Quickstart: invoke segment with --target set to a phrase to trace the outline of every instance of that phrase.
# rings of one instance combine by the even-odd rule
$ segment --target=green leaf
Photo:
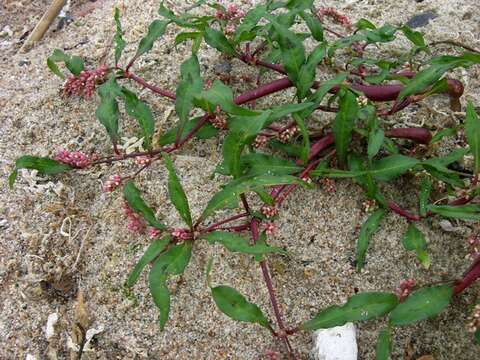
[[[439,141],[445,137],[450,136],[455,136],[457,133],[457,129],[455,128],[446,128],[436,133],[432,138],[430,142],[430,144],[432,144]]]
[[[210,122],[206,122],[195,134],[194,137],[198,139],[208,139],[213,137],[218,134],[219,130],[214,127]],[[178,132],[178,127],[174,127],[163,134],[160,138],[158,144],[162,146],[174,143]],[[203,117],[204,116],[200,116],[190,120],[188,120],[183,129],[181,136],[183,138],[194,128]]]
[[[235,43],[241,42],[243,37],[254,29],[258,23],[267,11],[267,5],[259,5],[248,11],[243,19],[241,24],[236,28],[234,35]]]
[[[230,56],[236,56],[236,51],[234,47],[225,36],[221,31],[209,27],[205,29],[204,37],[207,44],[221,52]]]
[[[372,168],[370,172],[377,180],[384,181],[389,181],[400,176],[408,170],[420,163],[420,161],[414,158],[409,157],[402,155],[391,155],[380,160],[376,161],[372,164]]]
[[[144,201],[141,196],[139,189],[134,184],[133,180],[129,180],[124,187],[124,196],[130,207],[136,212],[142,214],[146,221],[152,226],[160,230],[166,229],[165,225],[161,223],[157,220],[153,211]]]
[[[223,285],[211,289],[213,298],[218,308],[229,317],[238,321],[256,323],[264,327],[269,327],[269,322],[258,306],[247,301],[238,291],[231,287]]]
[[[71,166],[49,158],[47,157],[23,156],[16,160],[15,164],[17,169],[25,169],[36,170],[42,175],[52,175],[61,173],[66,172],[73,169]]]
[[[144,143],[147,149],[151,149],[151,140],[155,130],[155,122],[152,113],[150,109],[146,103],[138,99],[135,93],[123,87],[122,91],[124,98],[125,103],[125,107],[127,114],[131,116],[137,120],[142,130],[144,139]]]
[[[364,267],[365,261],[366,253],[370,239],[378,228],[381,222],[385,215],[385,209],[379,209],[369,216],[362,226],[357,244],[356,253],[356,262],[357,270],[359,271]]]
[[[180,68],[181,74],[181,80],[176,90],[175,109],[180,121],[177,127],[177,136],[183,133],[183,130],[188,120],[189,114],[193,107],[193,100],[202,90],[202,81],[200,73],[200,68],[196,54],[191,56],[191,57],[182,63]]]
[[[355,23],[355,27],[359,30],[368,29],[375,30],[376,28],[376,27],[373,23],[366,19],[362,18]]]
[[[411,223],[408,228],[403,238],[402,242],[405,249],[409,251],[413,251],[417,254],[417,258],[423,266],[423,267],[427,269],[430,267],[431,261],[429,256],[427,252],[427,243],[423,234]]]
[[[453,288],[447,285],[441,285],[421,289],[408,296],[406,300],[395,308],[390,315],[390,323],[397,326],[406,325],[437,315],[448,305],[453,294]]]
[[[114,18],[116,25],[116,31],[113,41],[114,39],[115,47],[115,65],[117,65],[119,60],[121,57],[123,51],[126,46],[126,42],[123,38],[123,33],[120,20],[120,10],[117,8],[115,8]]]
[[[474,337],[475,335],[475,338],[478,346],[479,344],[480,346],[480,329],[476,331]]]
[[[305,12],[304,11],[301,15],[311,33],[312,37],[316,40],[320,42],[324,41],[324,38],[323,27],[317,17],[309,13]]]
[[[323,82],[316,92],[307,97],[306,101],[314,104],[300,113],[301,117],[305,119],[313,113],[320,104],[326,95],[333,87],[338,85],[342,83],[346,79],[347,75],[346,73],[341,73],[333,79]]]
[[[193,225],[188,200],[176,173],[171,160],[169,156],[165,153],[163,156],[167,168],[169,173],[168,184],[168,188],[170,199],[174,205],[181,217],[192,230]]]
[[[288,160],[271,155],[267,154],[259,153],[251,153],[245,155],[241,157],[241,162],[244,163],[247,170],[247,175],[288,175],[300,172],[303,168]]]
[[[138,57],[151,50],[155,41],[161,37],[162,37],[165,32],[166,28],[169,23],[168,21],[154,20],[149,26],[148,31],[146,36],[140,40],[138,48],[135,57]]]
[[[282,105],[274,107],[270,109],[271,113],[268,119],[265,124],[265,126],[269,125],[275,121],[281,119],[286,116],[290,114],[298,112],[302,112],[307,109],[310,109],[314,104],[311,102],[302,102],[304,103],[288,104]]]
[[[423,178],[420,186],[419,207],[419,212],[420,216],[425,217],[427,214],[427,208],[429,203],[429,199],[432,188],[432,182],[427,178]]]
[[[407,38],[409,40],[416,46],[420,48],[422,48],[426,47],[425,41],[422,34],[420,32],[412,30],[408,25],[403,25],[400,29]]]
[[[190,260],[192,251],[192,241],[188,241],[177,245],[172,246],[169,250],[161,254],[158,258],[156,262],[165,274],[179,275],[183,273]]]
[[[480,120],[474,109],[473,105],[470,100],[467,105],[466,115],[465,122],[465,133],[470,150],[474,157],[474,165],[475,173],[479,175],[480,169]]]
[[[249,240],[239,235],[229,232],[215,231],[201,236],[201,238],[205,239],[211,244],[215,243],[219,243],[225,247],[232,252],[237,252],[241,253],[257,255],[261,255],[269,253],[279,253],[286,256],[286,251],[280,247],[270,246],[265,243],[258,243],[250,246]]]
[[[18,175],[18,170],[16,169],[15,168],[9,176],[8,179],[9,189],[12,190],[14,186],[14,184]]]
[[[218,80],[215,80],[212,86],[209,90],[203,92],[197,97],[197,101],[205,100],[208,104],[208,108],[205,108],[206,111],[213,112],[215,111],[217,106],[220,106],[222,110],[226,112],[234,115],[245,116],[251,116],[258,115],[259,113],[239,106],[234,103],[233,98],[233,92],[230,87],[229,87]]]
[[[305,49],[301,40],[292,32],[277,22],[273,17],[268,17],[275,30],[275,34],[281,51],[283,65],[289,79],[297,86],[299,86],[299,76],[300,70],[305,61]]]
[[[310,140],[309,136],[308,131],[305,125],[304,120],[298,113],[293,113],[293,117],[300,130],[300,132],[302,136],[302,145],[300,157],[305,166],[308,162],[308,156],[310,152]]]
[[[118,126],[119,112],[118,103],[116,99],[117,96],[122,96],[121,88],[118,85],[114,76],[111,76],[108,81],[101,85],[98,89],[101,101],[96,110],[96,117],[105,128],[112,142],[116,145],[118,137]]]
[[[136,283],[141,273],[146,265],[154,260],[165,248],[169,243],[171,239],[171,236],[167,236],[162,239],[158,239],[151,243],[132,271],[129,276],[126,283],[127,287],[133,287]]]
[[[303,99],[307,96],[310,89],[314,82],[315,78],[317,65],[322,61],[326,54],[326,47],[324,43],[321,43],[312,51],[307,60],[305,64],[303,64],[299,70],[298,75],[298,79],[296,85],[298,91],[297,95],[299,99]]]
[[[368,157],[371,161],[375,155],[377,155],[381,148],[384,142],[385,136],[384,137],[384,132],[381,128],[376,128],[369,132],[368,145],[368,149],[367,151]]]
[[[390,358],[392,347],[390,331],[390,329],[388,328],[382,330],[379,334],[378,339],[376,345],[376,360],[389,360]]]
[[[433,213],[440,215],[444,217],[455,218],[467,220],[476,220],[476,221],[480,220],[480,204],[468,204],[466,205],[457,206],[439,205],[432,205],[428,206],[428,210]]]
[[[159,320],[160,325],[160,329],[163,330],[167,321],[169,316],[170,306],[170,293],[166,284],[167,277],[163,270],[162,264],[157,260],[150,271],[149,276],[149,288],[154,302],[157,307],[160,311]]]
[[[61,78],[64,79],[63,75],[58,68],[55,62],[64,62],[67,68],[73,75],[78,76],[84,68],[84,61],[78,56],[71,56],[66,54],[62,51],[58,49],[55,49],[52,54],[52,55],[47,58],[47,65],[52,72]]]
[[[431,85],[438,81],[444,73],[451,69],[452,67],[451,65],[439,64],[435,64],[417,73],[400,92],[396,101],[399,102],[406,97],[415,94],[419,93],[427,89]]]
[[[162,0],[159,9],[159,14],[172,22],[181,27],[185,27],[196,28],[198,27],[194,24],[190,23],[185,19],[189,16],[188,12],[181,16],[177,16],[173,11],[165,7]],[[196,3],[198,4],[192,5],[191,9],[192,9],[200,5],[202,1],[200,1]]]
[[[242,194],[253,190],[262,186],[268,186],[281,185],[294,184],[306,186],[304,181],[296,177],[288,175],[280,175],[276,176],[268,175],[256,175],[252,176],[248,176],[239,178],[229,183],[220,191],[211,198],[202,214],[201,219],[205,219],[216,211],[226,206]]]
[[[199,32],[182,32],[175,37],[175,46],[176,46],[181,43],[186,41],[189,39],[193,39],[192,54],[196,54],[198,52],[200,44],[203,39],[203,33]]]
[[[337,155],[337,157],[341,165],[345,164],[354,126],[355,121],[358,116],[358,106],[355,94],[347,90],[340,95],[339,105],[339,109],[332,127]]]
[[[333,305],[319,312],[313,319],[308,321],[301,325],[302,329],[309,331],[325,328],[329,328],[343,325],[348,322],[355,321],[364,321],[380,317],[388,313],[398,305],[398,299],[394,294],[378,292],[366,292],[354,295],[350,297],[346,304],[342,306]]]

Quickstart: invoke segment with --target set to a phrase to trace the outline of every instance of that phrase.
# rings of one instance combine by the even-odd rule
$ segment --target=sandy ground
[[[95,101],[59,98],[60,80],[48,71],[45,60],[54,48],[68,48],[94,65],[101,58],[113,35],[112,10],[116,4],[127,14],[123,21],[128,43],[126,57],[131,56],[149,23],[156,18],[157,1],[84,1],[72,7],[73,23],[59,31],[49,33],[39,45],[27,54],[16,54],[19,37],[35,23],[47,1],[6,1],[0,8],[0,26],[9,25],[14,34],[1,39],[0,112],[0,221],[0,359],[25,359],[28,353],[36,359],[63,359],[71,357],[66,343],[74,321],[75,293],[79,287],[85,295],[92,328],[104,328],[91,345],[96,351],[83,354],[85,359],[259,359],[267,351],[282,348],[265,330],[252,325],[234,322],[216,310],[205,283],[204,270],[209,257],[214,256],[213,283],[232,285],[271,315],[268,298],[258,265],[246,256],[230,254],[219,247],[200,242],[195,245],[194,255],[184,275],[169,282],[173,294],[170,318],[165,332],[159,332],[156,312],[143,276],[132,295],[121,288],[127,276],[149,242],[148,238],[135,236],[126,230],[122,214],[120,194],[107,195],[99,191],[100,180],[114,173],[129,173],[131,165],[100,168],[65,176],[34,186],[22,175],[14,191],[8,191],[6,183],[15,158],[23,154],[52,155],[61,147],[85,151],[109,152],[109,147],[103,129],[94,118]],[[413,276],[420,285],[458,277],[468,264],[465,238],[478,225],[458,223],[454,232],[443,232],[436,217],[418,225],[426,235],[433,263],[429,270],[420,269],[413,255],[405,252],[399,242],[408,223],[397,216],[389,214],[372,240],[365,273],[354,272],[352,261],[359,226],[366,218],[360,189],[348,181],[340,181],[335,194],[329,194],[321,189],[296,191],[285,204],[273,244],[287,247],[289,257],[272,256],[270,262],[274,282],[287,324],[294,325],[311,317],[321,308],[342,302],[357,291],[393,291],[401,279]],[[377,23],[388,22],[398,24],[423,11],[432,10],[439,16],[422,29],[428,39],[455,39],[479,48],[479,9],[475,0],[439,1],[350,1],[324,1],[317,4],[339,7],[354,20],[365,17]],[[437,360],[477,358],[478,350],[465,327],[468,306],[479,296],[480,287],[476,284],[437,318],[394,331],[394,359],[415,358],[429,353]],[[208,178],[219,160],[220,142],[215,139],[189,145],[175,157],[176,167],[188,193],[194,214],[199,214],[209,198],[219,187],[221,181]],[[166,37],[136,65],[135,71],[159,86],[174,89],[180,64],[188,55],[188,47],[172,45],[177,29],[171,26]],[[179,225],[179,221],[167,199],[164,168],[159,165],[137,180],[143,189],[149,189],[145,197],[169,225]],[[446,99],[439,99],[396,116],[394,122],[425,123],[433,128],[457,120],[448,112]],[[376,321],[357,325],[361,359],[373,359],[375,338],[384,321]],[[141,90],[140,96],[151,105],[160,132],[175,121],[175,114],[167,120],[172,104]],[[480,68],[456,73],[466,85],[466,96],[480,105]],[[414,206],[416,199],[409,190],[407,178],[386,189],[404,206]],[[215,63],[222,61],[213,51],[203,51],[199,57],[203,68],[210,77]],[[295,347],[307,359],[311,345],[310,334],[302,333],[292,339]],[[48,315],[55,312],[59,314],[55,335],[47,342],[44,331]],[[129,137],[137,135],[133,122],[125,117],[121,130]],[[167,1],[177,12],[192,2]],[[237,72],[255,73],[236,63]]]

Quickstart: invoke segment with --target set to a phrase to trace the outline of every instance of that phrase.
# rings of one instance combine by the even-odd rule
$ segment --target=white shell
[[[312,355],[315,360],[357,360],[358,351],[356,339],[356,331],[353,323],[347,323],[347,324],[328,329],[323,329],[315,331],[312,336],[313,337],[314,347],[312,351]]]

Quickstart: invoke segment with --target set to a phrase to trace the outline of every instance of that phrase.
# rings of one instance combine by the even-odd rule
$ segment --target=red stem
[[[412,140],[419,143],[424,144],[429,144],[432,138],[431,132],[427,129],[423,128],[398,128],[385,131],[385,136],[393,138],[402,138]]]
[[[462,279],[458,281],[457,281],[456,285],[454,289],[454,294],[457,295],[459,294],[465,289],[476,281],[480,276],[480,256],[477,256],[473,263],[470,267],[464,274]]]
[[[248,213],[241,213],[243,214],[238,214],[225,219],[211,225],[206,228],[200,230],[201,233],[205,233],[213,231],[219,226],[232,221],[248,216]]]
[[[411,221],[417,221],[421,220],[421,216],[413,214],[402,208],[396,203],[393,201],[389,201],[388,203],[388,207],[394,212],[401,216],[406,218]]]
[[[125,77],[129,79],[131,79],[138,83],[144,87],[149,89],[155,93],[171,99],[176,101],[176,96],[172,92],[165,90],[162,89],[156,86],[152,85],[148,83],[143,79],[132,73],[126,72],[129,70],[125,70]]]

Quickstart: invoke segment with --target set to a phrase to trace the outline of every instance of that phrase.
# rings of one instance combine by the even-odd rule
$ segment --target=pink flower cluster
[[[175,239],[182,240],[187,240],[192,238],[191,234],[188,230],[180,228],[176,228],[178,229],[174,229],[171,234]]]
[[[108,67],[106,65],[102,65],[94,70],[83,70],[78,77],[74,76],[69,77],[65,82],[63,91],[65,95],[69,96],[74,95],[78,96],[82,96],[86,98],[91,98],[95,90],[96,85],[103,80],[108,71]]]
[[[161,231],[157,229],[152,227],[153,228],[149,228],[148,233],[149,237],[153,239],[157,238],[160,235]]]
[[[298,130],[299,129],[295,126],[293,126],[291,127],[286,129],[282,131],[278,134],[278,138],[280,142],[286,143],[295,135]]]
[[[480,329],[480,304],[477,304],[474,308],[472,315],[468,317],[469,322],[467,328],[468,331],[473,333]]]
[[[55,160],[74,167],[77,168],[83,168],[88,167],[95,158],[93,157],[89,157],[83,153],[79,151],[70,152],[69,150],[62,149],[52,158]]]
[[[255,148],[259,148],[267,144],[268,138],[266,136],[262,135],[257,135],[253,144],[253,145]]]
[[[268,218],[274,217],[278,212],[278,210],[275,206],[263,205],[260,210],[262,213],[263,214]]]
[[[102,191],[105,192],[112,192],[120,185],[122,181],[122,177],[119,175],[113,175],[108,178],[108,180],[103,184]]]
[[[331,194],[336,193],[337,189],[336,188],[335,182],[333,179],[327,178],[322,178],[320,181],[320,182],[323,186],[323,187],[326,192]]]
[[[137,158],[136,156],[135,163],[138,165],[143,166],[149,164],[151,162],[151,158],[147,156],[138,156]]]
[[[134,211],[129,205],[127,202],[124,202],[123,207],[124,210],[128,220],[127,228],[131,231],[139,234],[143,234],[145,233],[146,225],[143,219],[137,214]]]
[[[272,222],[267,222],[263,224],[263,227],[267,235],[273,235],[277,229],[277,226]]]
[[[225,10],[219,9],[215,12],[215,17],[222,20],[238,20],[244,17],[245,15],[245,11],[241,9],[238,8],[237,5],[233,4],[229,4],[226,8]]]
[[[331,18],[336,22],[349,29],[352,25],[350,19],[345,15],[340,14],[335,8],[331,7],[323,7],[319,9],[317,14],[320,20],[320,21],[324,22],[324,17],[327,16]]]
[[[223,129],[227,129],[227,120],[220,107],[221,106],[217,106],[215,113],[215,117],[210,119],[210,123],[216,128],[221,130]]]
[[[480,256],[480,236],[477,235],[477,234],[473,234],[469,236],[467,240],[470,250],[470,256],[474,259],[475,259]]]
[[[402,301],[406,299],[411,292],[412,292],[415,285],[415,281],[412,279],[408,279],[406,280],[402,280],[399,285],[395,291],[396,294],[399,299],[399,301]]]

